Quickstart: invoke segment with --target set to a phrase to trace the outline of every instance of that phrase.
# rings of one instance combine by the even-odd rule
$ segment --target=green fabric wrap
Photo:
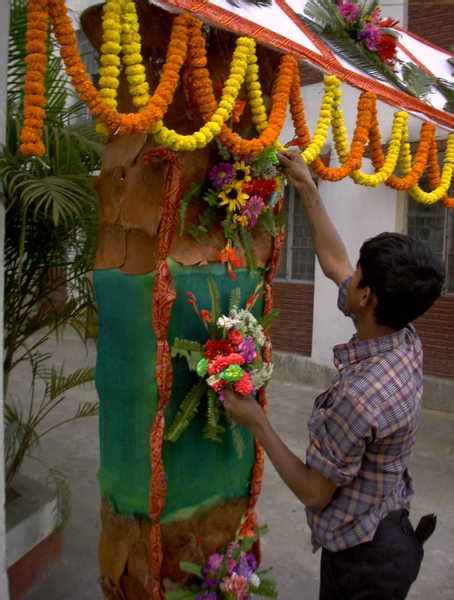
[[[151,319],[151,308],[154,274],[128,275],[116,270],[95,270],[94,279],[99,317],[99,334],[97,348],[96,385],[100,401],[100,467],[98,475],[102,494],[120,515],[147,515],[150,479],[149,450],[149,435],[155,414],[157,392],[155,378],[155,340]],[[222,498],[247,497],[254,460],[254,443],[248,431],[241,429],[245,444],[244,456],[239,460],[234,448],[231,431],[227,429],[222,444],[203,439],[202,432],[205,421],[205,410],[201,410],[177,443],[165,442],[163,454],[168,486],[167,502],[162,517],[163,522],[190,515],[193,510]],[[191,305],[187,303],[186,291],[193,292],[201,309],[212,309],[208,286],[208,276],[212,275],[220,291],[223,312],[227,311],[231,290],[237,287],[241,287],[241,306],[246,301],[264,275],[263,270],[252,274],[246,269],[237,270],[238,280],[232,282],[223,265],[212,263],[206,266],[188,267],[169,261],[177,296],[173,309],[168,335],[169,344],[177,337],[206,342],[206,331]],[[166,411],[167,424],[172,421],[184,396],[197,379],[196,375],[190,372],[184,359],[173,359],[174,376],[172,396]],[[254,309],[261,315],[262,305],[259,301]]]

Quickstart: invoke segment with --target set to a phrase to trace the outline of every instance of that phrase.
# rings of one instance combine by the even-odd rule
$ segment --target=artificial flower
[[[236,320],[228,317],[224,315],[221,315],[218,319],[216,323],[218,327],[227,330],[231,329],[240,324],[239,320]]]
[[[252,381],[251,376],[248,372],[244,372],[240,380],[236,382],[234,387],[236,392],[244,396],[250,396],[254,391],[254,386]]]
[[[242,187],[240,183],[235,183],[237,184],[230,185],[226,187],[220,192],[218,197],[221,201],[220,206],[226,205],[229,211],[234,212],[242,208],[246,202],[249,197],[250,196],[242,191]]]
[[[212,167],[209,174],[209,178],[213,185],[218,188],[222,187],[227,184],[232,180],[234,172],[232,164],[225,162],[216,165]]]
[[[227,336],[228,340],[231,344],[236,345],[238,346],[244,339],[243,334],[238,330],[234,329],[230,329],[228,332]]]
[[[235,600],[246,600],[248,593],[249,586],[246,578],[240,576],[236,573],[232,573],[232,575],[225,577],[221,583],[220,587],[221,591],[227,594],[231,594]]]
[[[223,379],[230,383],[238,382],[242,377],[244,373],[243,369],[237,364],[230,364],[225,370],[222,375]]]
[[[251,336],[247,336],[246,338],[241,341],[238,347],[238,353],[244,357],[246,363],[252,362],[257,356],[257,347],[254,340]]]
[[[380,40],[382,35],[379,27],[372,23],[366,23],[363,28],[359,33],[359,38],[369,50],[373,51],[377,51],[379,46]]]
[[[360,7],[358,4],[351,2],[341,4],[338,8],[339,12],[343,18],[347,23],[352,24],[357,21],[360,14]]]
[[[259,588],[260,586],[261,581],[259,576],[255,573],[253,573],[249,579],[249,582],[251,586],[255,588]]]
[[[377,50],[377,52],[382,62],[392,65],[395,63],[396,57],[397,40],[392,36],[385,34],[381,36]]]
[[[208,375],[218,375],[227,369],[231,365],[243,365],[245,362],[244,358],[240,355],[236,353],[232,353],[227,356],[218,356],[209,363],[208,368]]]
[[[247,203],[243,208],[241,212],[241,215],[247,218],[248,224],[248,229],[254,228],[257,223],[258,218],[264,208],[265,204],[262,198],[257,195],[253,195],[255,196],[251,196]]]
[[[240,226],[240,227],[249,228],[249,229],[253,227],[253,225],[251,226],[247,216],[243,214],[235,214],[233,218],[233,222]]]
[[[237,571],[239,575],[245,577],[249,582],[253,574],[254,574],[258,567],[256,558],[252,552],[246,552],[242,551],[240,555],[240,559],[239,564]]]
[[[203,378],[207,374],[209,362],[207,358],[203,358],[198,361],[198,362],[196,366],[196,371],[199,377]]]
[[[204,357],[210,360],[214,358],[218,355],[224,355],[232,353],[232,347],[230,338],[227,340],[214,340],[210,339],[205,343],[204,350]]]
[[[236,161],[233,166],[234,176],[234,180],[238,182],[245,183],[251,181],[251,170],[250,166],[243,161]]]
[[[201,310],[200,311],[200,315],[202,319],[205,323],[210,324],[212,319],[211,317],[211,313],[209,310],[203,309]]]

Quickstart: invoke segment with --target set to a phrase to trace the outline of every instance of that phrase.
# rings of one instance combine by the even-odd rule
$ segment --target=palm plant
[[[45,129],[46,155],[39,158],[22,156],[19,147],[26,49],[25,44],[27,0],[11,0],[7,97],[8,101],[6,142],[0,152],[0,178],[5,209],[5,298],[4,389],[6,429],[7,483],[11,483],[23,460],[33,446],[54,427],[55,422],[50,428],[43,422],[57,405],[63,401],[68,390],[93,379],[93,371],[85,369],[66,375],[63,371],[45,367],[50,357],[43,349],[43,344],[66,325],[80,326],[80,321],[92,318],[94,307],[92,288],[86,273],[91,269],[96,241],[96,203],[89,176],[98,168],[101,148],[92,123],[84,118],[84,107],[75,100],[56,53],[55,42],[51,38],[48,45],[49,65],[46,84],[47,110]],[[31,367],[30,397],[15,400],[9,392],[10,375],[17,366],[25,362]],[[76,406],[73,416],[63,422],[96,414],[96,404]],[[42,396],[39,402],[34,399],[42,379]],[[57,299],[63,289],[64,301]]]

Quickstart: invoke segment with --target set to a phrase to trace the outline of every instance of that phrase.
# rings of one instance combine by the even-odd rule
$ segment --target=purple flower
[[[264,206],[264,202],[262,198],[257,195],[253,195],[249,200],[240,213],[248,218],[248,229],[252,229],[256,225],[258,217],[260,214]]]
[[[356,22],[359,16],[360,12],[360,8],[358,4],[351,2],[347,2],[347,3],[339,5],[338,9],[341,15],[346,22],[352,24]]]
[[[218,571],[222,564],[224,558],[222,554],[217,553],[213,553],[215,554],[210,555],[208,559],[205,567],[212,571]]]
[[[239,354],[245,359],[246,363],[250,363],[256,358],[257,350],[256,344],[251,336],[247,336],[239,345]]]
[[[218,600],[218,596],[216,592],[207,591],[203,591],[195,597],[195,600]]]
[[[230,576],[236,571],[238,564],[236,559],[234,558],[228,558],[227,561],[227,575]]]
[[[238,575],[245,577],[249,580],[255,572],[257,568],[257,562],[255,556],[250,552],[247,553],[243,552],[240,557],[240,563],[237,571]]]
[[[222,565],[224,557],[220,554],[215,553],[210,556],[207,561],[202,570],[203,575],[204,579],[204,586],[208,588],[215,588],[219,584],[220,578],[220,569]]]
[[[225,185],[230,182],[233,177],[234,173],[233,169],[233,165],[229,163],[219,163],[211,169],[209,174],[209,178],[215,187],[221,187]]]
[[[374,51],[378,50],[379,45],[381,37],[381,33],[380,28],[375,25],[371,23],[366,23],[363,29],[359,34],[359,38],[362,40],[365,45],[369,50]]]

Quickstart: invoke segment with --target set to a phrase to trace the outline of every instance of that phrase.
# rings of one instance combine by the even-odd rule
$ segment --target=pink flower
[[[381,38],[381,33],[380,28],[375,25],[371,23],[366,23],[363,29],[359,34],[359,37],[367,48],[372,51],[376,51],[378,50]]]
[[[359,16],[360,12],[360,8],[358,4],[351,2],[347,2],[347,3],[339,5],[338,9],[341,15],[346,22],[352,24],[356,22]]]
[[[246,578],[238,575],[237,573],[234,573],[230,576],[224,578],[220,585],[221,591],[227,594],[231,594],[235,600],[244,600],[247,598],[249,585]]]

